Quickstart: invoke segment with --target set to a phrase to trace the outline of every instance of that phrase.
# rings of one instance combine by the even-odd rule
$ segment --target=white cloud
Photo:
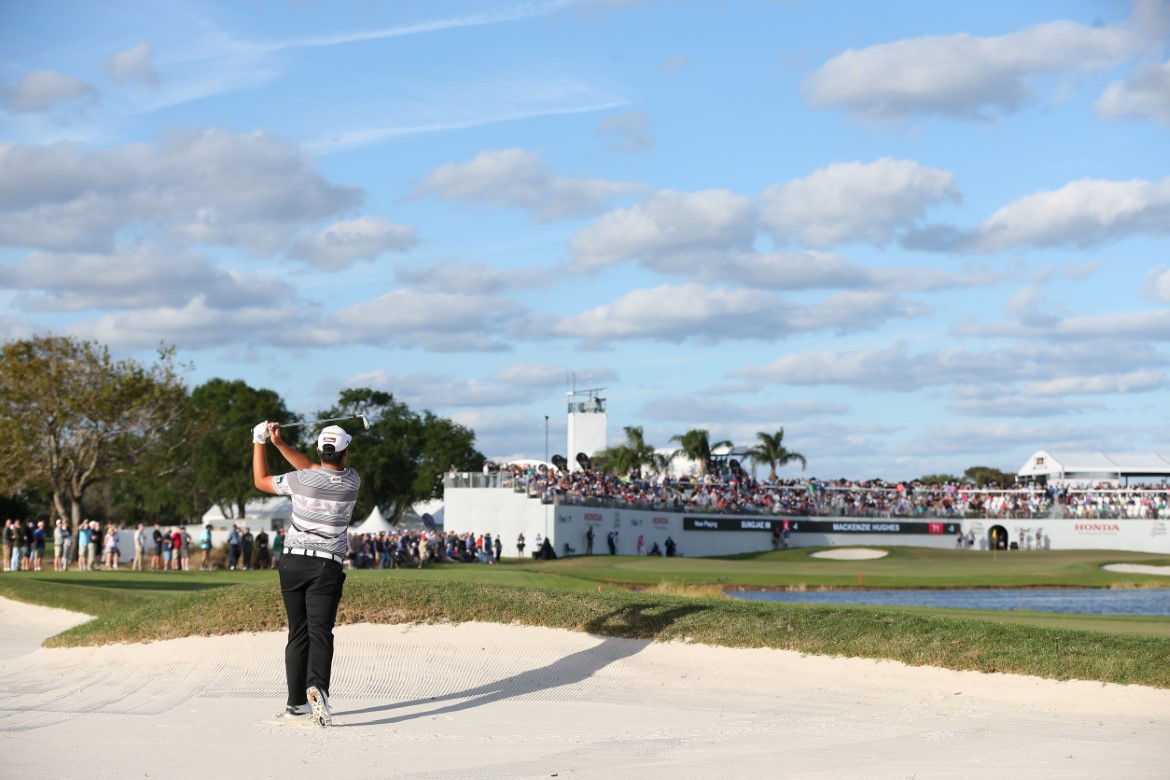
[[[953,347],[911,354],[903,343],[887,348],[843,352],[836,350],[788,353],[763,365],[746,366],[732,376],[750,381],[786,385],[835,385],[909,393],[926,387],[959,384],[964,398],[972,398],[970,388],[990,388],[1001,396],[1026,398],[1029,390],[1051,393],[1073,392],[1069,388],[1086,388],[1075,392],[1101,393],[1111,386],[1133,392],[1153,390],[1160,385],[1161,368],[1170,363],[1170,359],[1147,347],[1131,346],[1127,349],[1102,352],[1096,344],[1021,344],[979,351]],[[1031,383],[1010,388],[1013,382]]]
[[[748,199],[725,190],[710,190],[692,193],[665,190],[657,193],[643,204],[610,212],[576,235],[570,245],[575,264],[582,269],[595,269],[634,259],[641,259],[656,268],[690,267],[697,259],[731,250],[742,251],[752,246],[756,232],[755,211]]]
[[[1163,264],[1153,267],[1145,278],[1141,286],[1141,292],[1148,297],[1170,304],[1170,265]]]
[[[523,209],[529,211],[536,220],[545,221],[596,214],[603,210],[608,200],[644,190],[640,184],[613,182],[598,179],[569,179],[552,175],[538,153],[513,148],[482,152],[467,164],[447,163],[432,171],[415,190],[415,195],[433,195],[440,198],[474,204]]]
[[[69,75],[53,70],[37,70],[26,73],[15,85],[0,84],[0,102],[7,111],[18,113],[40,112],[79,98],[95,98],[98,94],[96,89],[87,83]]]
[[[299,230],[354,207],[361,199],[360,189],[330,184],[313,169],[311,160],[293,145],[265,132],[239,134],[217,129],[171,131],[153,142],[87,151],[65,143],[46,146],[19,144],[0,145],[0,245],[91,252],[111,252],[119,233],[130,232],[183,243],[239,246],[260,254],[280,251]]]
[[[812,106],[841,107],[866,118],[883,119],[918,114],[938,114],[968,118],[981,118],[1014,112],[1030,97],[1033,79],[1046,74],[1099,69],[1115,65],[1133,56],[1148,42],[1144,30],[1123,26],[1092,27],[1060,20],[1001,36],[987,37],[960,34],[907,39],[840,53],[804,81],[803,87]]]
[[[298,333],[304,321],[303,309],[287,303],[270,307],[266,298],[258,301],[256,305],[221,309],[210,306],[204,296],[198,295],[183,305],[145,309],[107,316],[93,322],[75,324],[66,329],[70,334],[106,343],[116,349],[144,349],[163,343],[181,344],[184,349],[200,349],[239,344],[242,338],[257,343],[270,342],[281,333]]]
[[[844,332],[917,313],[894,295],[883,293],[848,292],[830,296],[812,305],[803,305],[785,301],[772,293],[755,290],[732,290],[691,283],[677,286],[666,285],[628,292],[613,302],[564,318],[553,326],[552,331],[562,337],[579,339],[586,344],[595,346],[613,340],[656,340],[676,342],[695,339],[705,342],[746,339],[775,340],[800,331],[831,329]]]
[[[844,414],[850,410],[846,404],[812,399],[799,399],[759,404],[738,403],[717,399],[698,399],[688,396],[672,398],[659,398],[645,404],[637,415],[639,419],[646,419],[683,422],[689,427],[715,429],[735,423],[749,423],[754,425],[779,427],[790,420]]]
[[[499,370],[491,375],[492,380],[513,386],[545,388],[554,387],[566,387],[571,373],[582,378],[588,377],[591,385],[601,382],[609,382],[617,379],[617,373],[608,368],[583,368],[572,370],[562,365],[516,363]]]
[[[1012,321],[989,323],[970,321],[959,323],[952,328],[952,334],[960,337],[1029,338],[1056,339],[1079,342],[1097,342],[1098,346],[1101,341],[1112,342],[1114,350],[1118,342],[1125,342],[1131,350],[1134,344],[1144,342],[1164,342],[1170,340],[1170,309],[1152,309],[1108,314],[1042,318],[1034,321]]]
[[[408,348],[419,347],[430,351],[445,352],[490,350],[497,351],[509,349],[501,338],[510,320],[519,313],[519,306],[513,302],[491,297],[446,293],[426,293],[415,290],[400,289],[336,310],[324,324],[303,334],[291,333],[287,340],[289,346],[304,346],[306,342],[323,346],[360,343],[382,346],[391,345]]]
[[[1003,280],[1004,274],[978,266],[969,266],[954,272],[930,267],[874,267],[847,260],[835,254],[821,251],[795,251],[779,253],[745,253],[723,256],[717,264],[698,264],[686,270],[695,279],[734,281],[750,287],[780,290],[842,289],[899,291],[918,290],[932,291],[953,288],[971,288],[995,284]]]
[[[653,127],[649,116],[643,111],[631,111],[624,113],[611,115],[603,119],[598,128],[599,135],[612,138],[611,151],[630,153],[646,151],[654,146]]]
[[[382,218],[366,216],[351,220],[334,223],[315,235],[300,237],[294,240],[290,250],[291,256],[307,264],[329,271],[344,270],[356,262],[372,260],[383,253],[391,251],[405,251],[416,244],[415,230],[408,226],[396,225]]]
[[[1058,190],[1034,194],[1004,206],[986,219],[971,238],[971,246],[978,251],[999,252],[1022,246],[1066,246],[1085,247],[1139,235],[1170,235],[1170,177],[1159,181],[1134,180],[1116,181],[1085,179],[1071,182]]]
[[[835,163],[804,178],[769,187],[761,196],[766,205],[761,216],[764,224],[780,242],[795,237],[808,246],[821,247],[856,241],[882,245],[890,241],[897,230],[912,224],[921,218],[929,206],[945,201],[958,201],[959,193],[951,173],[923,166],[911,161],[883,158],[871,163]]]
[[[1151,120],[1170,126],[1170,62],[1158,64],[1148,64],[1141,66],[1123,80],[1112,82],[1094,106],[1100,115],[1112,118],[1130,117]]]
[[[16,300],[26,310],[55,311],[77,311],[89,309],[145,308],[181,305],[199,295],[207,308],[222,309],[250,306],[276,297],[287,298],[294,296],[292,287],[277,277],[216,268],[203,257],[180,252],[169,252],[153,247],[133,247],[111,254],[62,254],[35,252],[18,262],[4,268],[4,287],[15,290],[27,290],[31,293]]]
[[[531,288],[538,284],[530,273],[519,273],[512,269],[503,269],[480,263],[460,263],[450,260],[444,260],[428,266],[419,268],[395,268],[395,277],[398,282],[426,292],[447,292],[474,295],[493,295],[519,287]]]
[[[106,69],[119,84],[136,83],[151,87],[158,85],[158,76],[154,69],[153,62],[153,49],[150,44],[144,42],[114,54],[106,61]]]

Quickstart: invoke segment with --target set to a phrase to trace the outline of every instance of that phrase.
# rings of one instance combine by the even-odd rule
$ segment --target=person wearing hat
[[[320,464],[313,462],[281,439],[279,423],[263,422],[253,429],[253,470],[255,487],[266,493],[292,496],[293,512],[278,568],[282,595],[289,625],[285,659],[288,694],[285,711],[278,716],[293,718],[310,715],[324,728],[333,725],[328,699],[334,646],[333,629],[345,579],[343,566],[348,550],[348,529],[360,486],[360,476],[347,465],[351,437],[340,427],[332,424],[321,431],[316,442]],[[295,471],[275,476],[269,474],[265,443],[270,439]]]

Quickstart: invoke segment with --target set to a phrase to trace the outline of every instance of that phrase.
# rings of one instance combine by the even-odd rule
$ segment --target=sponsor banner
[[[1076,522],[1073,527],[1077,533],[1106,534],[1115,534],[1120,532],[1121,528],[1118,522],[1103,521],[1105,522]]]
[[[603,514],[596,512],[584,512],[584,518],[585,522],[590,523],[603,523]]]
[[[653,516],[652,520],[653,526],[669,526],[669,518],[665,516]]]
[[[870,534],[940,534],[955,535],[961,526],[958,522],[906,522],[894,520],[856,520],[852,519],[830,520],[809,520],[788,518],[789,526],[792,533],[847,533]],[[783,519],[771,519],[732,517],[701,518],[683,516],[683,530],[710,531],[769,531],[783,524]]]

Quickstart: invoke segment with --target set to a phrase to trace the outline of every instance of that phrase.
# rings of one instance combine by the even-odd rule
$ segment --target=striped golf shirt
[[[273,486],[277,494],[292,496],[293,514],[291,526],[286,535],[284,546],[317,549],[343,556],[348,552],[348,528],[360,486],[360,477],[351,467],[338,472],[324,467],[318,469],[304,469],[273,477]]]

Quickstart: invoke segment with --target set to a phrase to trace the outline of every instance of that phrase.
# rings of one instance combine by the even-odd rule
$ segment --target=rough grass
[[[606,588],[601,592],[501,586],[490,583],[366,577],[347,582],[338,622],[387,624],[476,621],[561,628],[614,637],[693,642],[730,647],[768,647],[810,654],[883,659],[954,669],[1025,674],[1060,680],[1075,679],[1170,688],[1170,642],[1167,638],[1061,629],[874,609],[749,602],[665,595]],[[145,642],[189,636],[284,630],[284,617],[276,582],[270,578],[248,584],[175,596],[109,613],[50,639],[48,646],[79,646],[121,642]]]

